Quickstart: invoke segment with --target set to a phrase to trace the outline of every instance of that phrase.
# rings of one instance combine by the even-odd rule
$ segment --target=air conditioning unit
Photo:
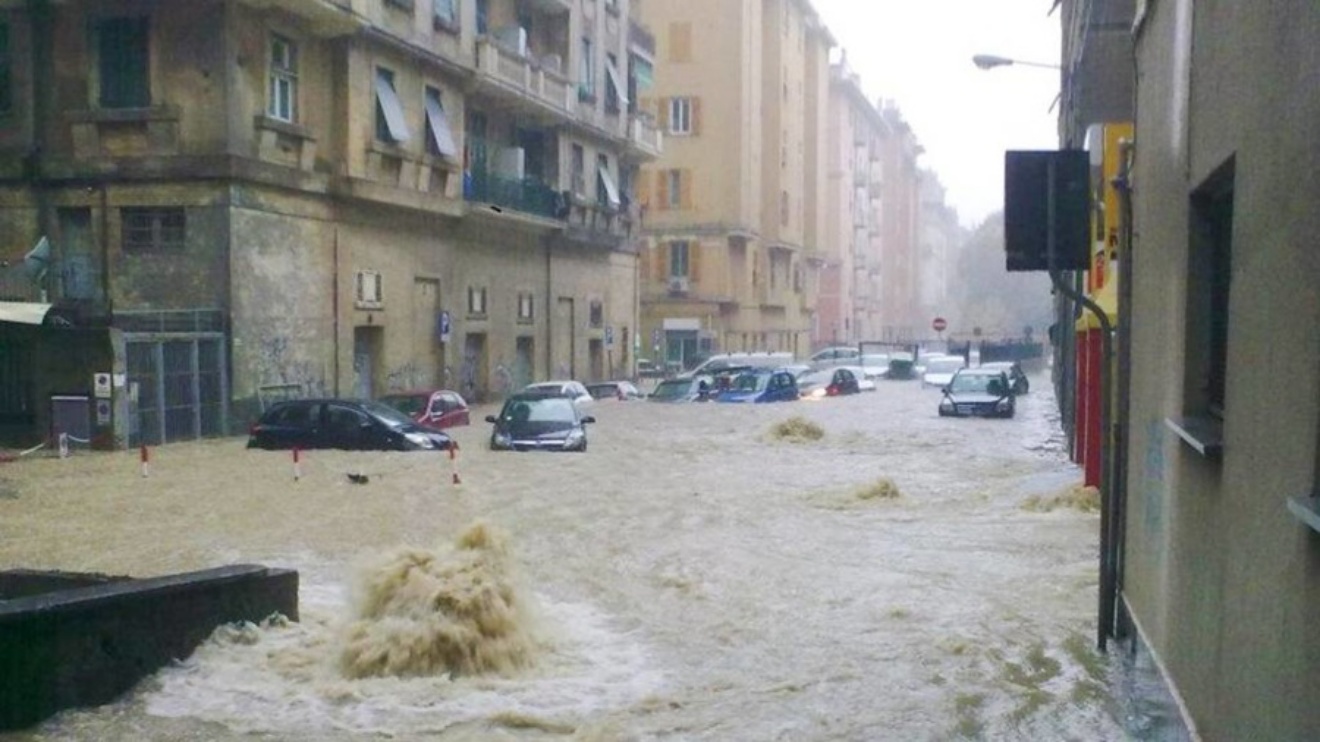
[[[378,272],[365,270],[356,272],[355,293],[355,304],[360,307],[369,308],[379,308],[382,304],[382,275]]]
[[[668,283],[668,289],[670,293],[687,293],[689,290],[689,278],[684,276],[670,276]]]
[[[509,179],[522,180],[525,175],[525,151],[521,148],[506,148],[498,151],[495,165],[495,169],[498,175]]]

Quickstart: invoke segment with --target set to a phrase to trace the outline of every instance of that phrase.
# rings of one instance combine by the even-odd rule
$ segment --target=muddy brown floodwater
[[[461,486],[453,486],[447,457],[425,453],[310,452],[295,483],[289,453],[248,451],[240,438],[156,448],[149,479],[140,477],[136,453],[92,454],[0,464],[0,565],[151,576],[247,561],[299,570],[302,621],[224,627],[187,660],[151,676],[115,705],[64,713],[14,740],[346,740],[363,738],[465,740],[748,740],[1125,739],[1106,688],[1107,662],[1093,652],[1098,516],[1075,488],[1081,474],[1066,461],[1046,378],[1039,377],[1013,420],[951,420],[937,417],[938,392],[895,381],[853,398],[771,405],[596,403],[587,454],[490,453],[485,423],[459,430]]]

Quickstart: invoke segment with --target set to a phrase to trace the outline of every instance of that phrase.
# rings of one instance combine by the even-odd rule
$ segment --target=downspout
[[[1113,447],[1112,476],[1113,510],[1111,524],[1110,549],[1114,555],[1113,591],[1116,604],[1122,592],[1127,490],[1128,454],[1128,432],[1130,428],[1132,291],[1133,269],[1133,237],[1131,171],[1134,142],[1125,140],[1120,143],[1120,169],[1112,184],[1118,195],[1120,211],[1118,293],[1118,351],[1116,416],[1111,437]],[[1113,638],[1123,639],[1124,627],[1115,615]]]
[[[1112,328],[1106,312],[1094,301],[1067,284],[1057,266],[1055,230],[1056,226],[1056,204],[1055,200],[1056,174],[1054,167],[1047,169],[1047,252],[1049,273],[1055,289],[1094,314],[1101,328],[1102,357],[1101,370],[1102,383],[1099,427],[1101,431],[1109,431],[1109,406],[1112,399],[1112,379],[1113,347]],[[1115,562],[1111,539],[1113,496],[1113,484],[1110,472],[1110,446],[1101,442],[1101,550],[1099,608],[1099,619],[1097,629],[1097,646],[1102,651],[1106,651],[1108,639],[1111,635],[1116,602],[1114,588]]]
[[[546,340],[545,344],[546,378],[550,378],[554,376],[553,359],[553,318],[554,300],[552,294],[552,251],[551,238],[547,236],[544,240],[545,244],[545,297],[546,305],[545,320]]]

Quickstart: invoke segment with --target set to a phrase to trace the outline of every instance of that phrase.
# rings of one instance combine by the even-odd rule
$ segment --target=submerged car
[[[656,386],[646,398],[647,402],[664,403],[675,403],[704,402],[712,398],[716,391],[714,380],[710,377],[702,376],[694,378],[678,378],[665,380]]]
[[[927,361],[925,370],[922,376],[922,387],[931,387],[942,388],[950,383],[955,373],[966,365],[963,359],[957,356],[940,356]]]
[[[470,424],[470,418],[468,405],[459,393],[449,390],[417,390],[413,391],[389,393],[379,398],[379,401],[404,413],[420,424],[433,428],[441,429]]]
[[[250,429],[247,447],[267,450],[322,449],[407,451],[422,450],[448,450],[453,444],[452,439],[443,432],[421,425],[407,415],[385,404],[368,400],[309,399],[280,402],[268,409]]]
[[[796,382],[791,372],[781,371],[749,372],[739,375],[728,389],[722,390],[715,401],[727,403],[767,403],[799,400],[799,394]]]
[[[1012,393],[1008,377],[1003,371],[982,368],[970,369],[964,368],[955,373],[950,383],[943,388],[944,396],[939,405],[938,412],[939,416],[971,416],[1012,418],[1015,414],[1015,397]]]
[[[603,401],[607,400],[630,401],[643,399],[645,397],[634,384],[628,381],[611,381],[594,383],[586,385],[588,391],[594,399]]]
[[[1017,395],[1027,394],[1029,390],[1029,381],[1020,364],[1014,361],[1004,361],[1002,362],[993,362],[981,364],[980,368],[1004,371],[1008,375],[1013,393]]]
[[[578,406],[571,398],[535,393],[521,393],[507,398],[498,416],[486,416],[486,421],[494,425],[490,440],[491,450],[542,451],[566,451],[585,452],[587,448],[586,425],[595,422],[595,417],[581,414]]]
[[[861,391],[861,381],[853,369],[837,367],[832,369],[826,369],[805,374],[797,379],[797,386],[800,397],[808,399],[815,399],[856,394]],[[873,390],[874,383],[868,382]]]

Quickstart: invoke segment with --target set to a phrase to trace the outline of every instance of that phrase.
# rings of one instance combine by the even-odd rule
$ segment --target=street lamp
[[[984,71],[995,67],[1017,65],[1059,70],[1061,65],[1045,63],[1026,61],[1008,58],[996,55],[984,54],[973,55],[973,61],[976,66]]]

